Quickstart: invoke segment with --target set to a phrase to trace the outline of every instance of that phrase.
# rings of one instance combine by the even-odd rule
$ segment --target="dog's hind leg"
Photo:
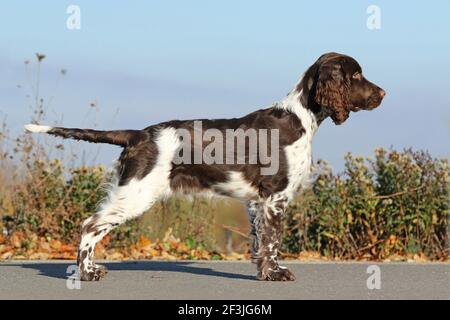
[[[101,266],[95,264],[93,259],[96,245],[110,230],[127,220],[122,215],[117,213],[112,210],[112,205],[106,205],[104,209],[103,209],[84,221],[82,228],[81,239],[79,247],[77,261],[80,277],[81,280],[86,281],[99,280],[106,275],[107,272],[105,267]]]
[[[78,254],[78,264],[80,275],[80,279],[85,281],[98,280],[106,274],[106,269],[102,266],[96,265],[93,260],[95,249],[95,245],[109,232],[115,227],[118,226],[128,220],[135,218],[139,216],[151,207],[161,194],[156,192],[149,186],[145,186],[146,180],[136,181],[132,180],[128,185],[117,187],[117,189],[111,192],[99,211],[84,222],[82,227],[82,231]]]
[[[177,143],[179,141],[174,129],[162,129],[156,139],[157,153],[156,161],[148,173],[141,177],[137,176],[127,180],[125,183],[120,183],[120,176],[118,182],[110,191],[106,199],[103,203],[99,211],[83,223],[77,261],[81,280],[89,281],[101,279],[106,273],[106,269],[94,263],[94,259],[95,246],[110,230],[128,220],[138,217],[152,206],[161,197],[170,193],[169,178],[170,171],[172,167],[172,159],[178,147]],[[130,167],[136,163],[136,159],[128,157],[129,162],[123,161],[122,167]],[[132,150],[139,155],[139,150]]]

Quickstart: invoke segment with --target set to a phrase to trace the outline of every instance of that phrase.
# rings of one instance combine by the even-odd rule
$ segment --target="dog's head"
[[[347,119],[351,111],[367,110],[371,110],[379,106],[385,94],[384,90],[369,81],[363,76],[361,67],[356,60],[351,57],[342,54],[334,53],[328,53],[321,56],[306,72],[302,81],[299,86],[302,91],[302,103],[306,105],[316,112],[321,112],[331,117],[335,124],[341,124]]]

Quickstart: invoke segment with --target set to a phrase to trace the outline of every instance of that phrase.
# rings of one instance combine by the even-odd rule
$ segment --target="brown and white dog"
[[[81,280],[98,280],[106,274],[106,268],[93,263],[94,247],[110,230],[129,219],[137,217],[150,208],[157,200],[175,193],[195,193],[209,191],[219,195],[236,198],[246,201],[252,229],[253,262],[257,263],[258,279],[279,281],[294,280],[294,275],[286,268],[279,265],[277,257],[281,242],[283,216],[290,199],[306,186],[311,167],[311,147],[313,136],[321,122],[330,116],[336,125],[343,123],[348,117],[351,111],[370,110],[379,106],[386,92],[364,78],[360,66],[355,59],[339,53],[328,53],[323,55],[308,69],[295,87],[285,98],[269,107],[235,119],[171,121],[150,126],[142,130],[101,131],[88,129],[76,129],[29,124],[24,127],[31,132],[43,132],[57,136],[98,143],[108,143],[123,147],[116,170],[116,179],[100,209],[83,223],[78,255],[79,272]],[[228,145],[229,140],[239,139],[239,134],[228,135],[230,130],[244,135],[236,147]],[[268,163],[263,151],[274,156],[276,164]],[[270,135],[271,142],[269,148],[261,143],[268,143],[265,134]],[[209,152],[210,157],[206,160],[200,157]]]

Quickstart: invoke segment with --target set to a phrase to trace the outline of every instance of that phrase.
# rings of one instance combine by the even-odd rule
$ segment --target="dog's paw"
[[[91,270],[86,270],[80,271],[80,280],[83,281],[98,281],[103,278],[105,277],[108,272],[105,266],[97,265]]]
[[[273,268],[268,268],[259,273],[257,277],[258,280],[269,281],[295,281],[296,278],[294,274],[288,269],[286,267],[278,266],[277,268],[271,269]]]

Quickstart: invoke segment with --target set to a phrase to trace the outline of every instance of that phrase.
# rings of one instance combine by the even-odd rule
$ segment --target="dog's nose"
[[[387,94],[386,93],[384,90],[380,89],[379,93],[382,99],[383,98],[385,98],[383,97]]]

